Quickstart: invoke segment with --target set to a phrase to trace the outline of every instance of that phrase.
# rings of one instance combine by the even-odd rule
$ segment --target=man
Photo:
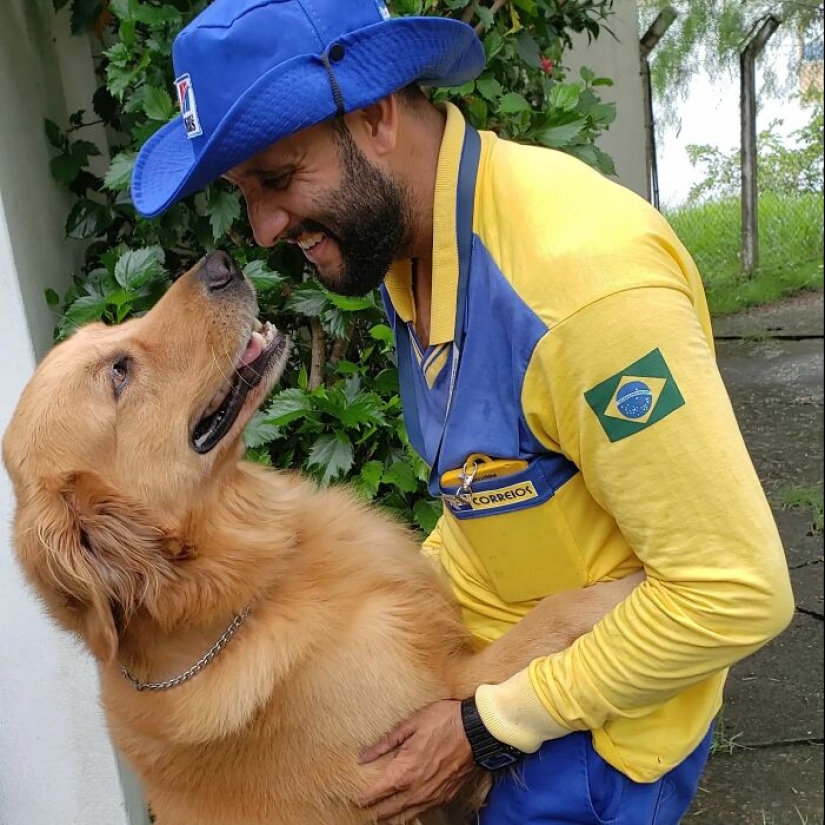
[[[429,488],[444,499],[444,514],[424,549],[444,566],[471,631],[482,641],[499,637],[545,595],[646,569],[647,581],[589,633],[561,654],[545,657],[501,685],[485,685],[462,703],[443,701],[423,710],[363,756],[365,762],[395,750],[383,780],[361,803],[383,821],[401,822],[452,797],[474,761],[497,773],[494,788],[479,818],[484,825],[599,822],[676,825],[697,788],[728,666],[757,649],[786,626],[794,609],[782,547],[715,365],[708,312],[698,271],[662,217],[639,198],[562,153],[511,144],[469,128],[455,107],[434,108],[415,85],[459,85],[483,69],[484,52],[469,26],[441,18],[390,18],[380,0],[218,0],[175,40],[175,62],[182,115],[150,139],[137,158],[132,192],[138,210],[152,216],[222,174],[243,192],[257,243],[267,247],[284,239],[300,245],[324,285],[343,294],[363,294],[380,285],[395,332],[406,421],[412,443],[433,469]]]

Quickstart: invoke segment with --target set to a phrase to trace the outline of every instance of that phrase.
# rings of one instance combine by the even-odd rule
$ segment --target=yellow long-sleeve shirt
[[[539,659],[503,685],[480,687],[476,698],[486,726],[500,739],[528,752],[572,730],[591,729],[596,749],[607,761],[637,781],[652,781],[680,762],[702,739],[719,707],[727,667],[760,647],[789,623],[793,606],[786,561],[773,518],[747,453],[715,363],[709,317],[700,277],[688,254],[659,213],[635,195],[560,152],[509,143],[483,132],[477,170],[460,163],[465,126],[460,114],[449,106],[436,187],[431,340],[429,349],[412,348],[415,388],[407,387],[404,402],[417,408],[422,434],[416,447],[435,468],[434,477],[461,466],[473,452],[544,468],[486,482],[487,495],[462,503],[448,497],[445,512],[424,550],[438,557],[451,581],[470,629],[482,640],[495,640],[546,594],[620,577],[643,566],[648,581],[567,651]],[[475,175],[470,272],[460,361],[447,350],[454,337],[459,262],[455,239],[468,205],[457,205],[457,190],[465,175]],[[414,317],[409,267],[401,264],[387,278],[388,304],[397,335],[413,335],[409,323]]]

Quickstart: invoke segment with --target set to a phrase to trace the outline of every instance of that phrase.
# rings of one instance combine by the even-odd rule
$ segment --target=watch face
[[[513,764],[517,761],[516,757],[507,753],[501,753],[493,755],[487,756],[477,762],[483,768],[490,771],[494,771]]]

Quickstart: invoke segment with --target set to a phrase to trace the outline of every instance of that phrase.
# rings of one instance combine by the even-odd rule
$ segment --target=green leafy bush
[[[94,113],[77,112],[67,124],[46,123],[48,139],[55,150],[52,174],[76,196],[65,226],[67,235],[86,243],[85,264],[64,296],[49,292],[46,298],[60,318],[55,337],[64,338],[80,324],[99,319],[112,324],[148,310],[169,286],[171,275],[189,268],[204,252],[219,246],[230,252],[257,286],[262,315],[290,333],[296,343],[290,368],[265,410],[257,414],[245,432],[249,456],[262,463],[305,470],[324,484],[346,479],[364,495],[426,531],[434,525],[439,508],[426,495],[427,467],[410,451],[401,413],[391,334],[376,296],[353,300],[332,295],[309,276],[302,254],[288,245],[268,251],[254,246],[238,194],[220,182],[174,206],[164,215],[148,222],[137,215],[131,203],[128,184],[139,146],[174,115],[171,49],[175,34],[208,4],[205,0],[73,0],[70,11],[75,33],[93,31],[107,44],[99,68],[101,86],[93,101]],[[458,89],[433,91],[434,100],[453,100],[476,127],[494,130],[503,136],[562,149],[610,174],[613,162],[593,142],[615,120],[615,107],[600,100],[598,89],[612,82],[583,69],[580,78],[569,79],[562,62],[573,32],[598,37],[611,10],[612,0],[492,0],[489,6],[475,0],[397,0],[393,9],[396,14],[442,14],[464,19],[478,28],[489,62],[481,78]],[[88,161],[101,150],[82,137],[84,127],[94,120],[104,121],[113,155],[103,180],[92,173]],[[57,10],[68,0],[53,0]]]

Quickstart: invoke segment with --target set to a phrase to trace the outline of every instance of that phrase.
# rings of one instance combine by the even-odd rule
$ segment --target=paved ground
[[[822,825],[825,821],[823,793],[823,535],[813,535],[809,511],[782,508],[782,494],[790,488],[823,484],[823,294],[821,290],[715,322],[719,362],[752,457],[774,509],[785,546],[798,609],[791,628],[763,649],[734,668],[728,683],[722,722],[723,742],[729,742],[729,750],[713,755],[701,783],[701,791],[682,825]]]

